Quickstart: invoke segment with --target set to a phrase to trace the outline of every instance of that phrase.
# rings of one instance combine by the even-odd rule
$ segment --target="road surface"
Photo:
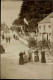
[[[27,46],[18,40],[16,40],[12,39],[10,44],[5,42],[5,41],[6,40],[2,41],[1,42],[4,47],[6,52],[4,53],[6,54],[1,54],[1,78],[4,79],[52,79],[53,77],[53,68],[52,70],[53,65],[52,64],[44,63],[45,64],[38,62],[29,62],[23,65],[19,65],[19,52],[22,51],[26,50],[27,53],[28,47]]]

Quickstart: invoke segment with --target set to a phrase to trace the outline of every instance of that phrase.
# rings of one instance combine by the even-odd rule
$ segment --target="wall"
[[[40,41],[41,40],[42,41],[43,40],[42,35],[43,33],[47,33],[48,35],[48,40],[49,38],[51,42],[52,41],[51,37],[52,35],[49,36],[49,33],[53,34],[52,33],[52,28],[50,27],[49,29],[49,24],[51,27],[51,23],[45,23],[41,24],[38,24],[38,28],[39,32],[38,33],[38,40]],[[45,31],[44,28],[44,24],[45,26]],[[40,28],[40,26],[41,26],[41,27]]]

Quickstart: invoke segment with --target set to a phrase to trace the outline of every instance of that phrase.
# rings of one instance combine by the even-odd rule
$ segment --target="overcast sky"
[[[22,0],[18,1],[20,0],[16,1],[18,0],[1,0],[1,22],[4,22],[10,27],[12,23],[15,19],[19,17],[20,10],[22,5]]]

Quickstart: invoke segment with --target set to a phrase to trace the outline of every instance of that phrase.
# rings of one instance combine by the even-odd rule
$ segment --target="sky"
[[[13,21],[19,17],[19,15],[21,8],[22,4],[22,0],[18,1],[20,0],[16,1],[18,0],[1,0],[1,22],[3,23],[4,22],[10,27],[11,26]]]

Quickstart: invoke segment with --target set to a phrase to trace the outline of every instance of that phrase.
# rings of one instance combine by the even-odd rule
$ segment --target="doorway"
[[[42,38],[44,40],[48,40],[48,34],[47,33],[43,33]]]

